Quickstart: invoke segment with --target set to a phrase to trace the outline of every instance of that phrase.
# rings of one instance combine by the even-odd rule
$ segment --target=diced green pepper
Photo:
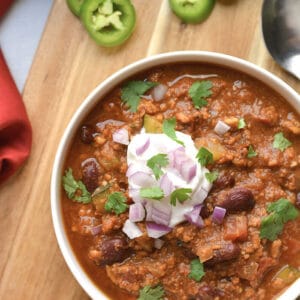
[[[162,123],[155,118],[155,117],[145,114],[144,119],[144,124],[143,124],[146,131],[146,133],[162,133]]]

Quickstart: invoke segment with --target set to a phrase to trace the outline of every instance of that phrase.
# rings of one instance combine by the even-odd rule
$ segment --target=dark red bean
[[[215,288],[205,284],[199,288],[198,293],[194,299],[197,300],[212,300],[216,298],[216,297],[220,298],[225,296],[224,292],[217,288]]]
[[[230,174],[221,174],[213,184],[213,190],[222,190],[229,187],[233,187],[235,183],[235,178]]]
[[[233,189],[228,193],[226,197],[219,202],[218,201],[218,205],[224,208],[229,212],[247,211],[252,209],[253,208],[255,204],[254,197],[251,191],[247,189],[242,187],[238,187]]]
[[[89,192],[92,193],[98,186],[98,180],[100,167],[96,159],[94,158],[89,158],[85,160],[84,160],[81,165],[82,173],[82,180],[86,187]]]
[[[103,265],[110,265],[117,262],[121,262],[129,256],[130,256],[131,252],[128,245],[126,238],[122,236],[117,236],[119,237],[114,237],[108,238],[104,240],[101,240],[99,247],[100,252],[101,252],[100,264]]]
[[[93,137],[93,131],[91,127],[92,126],[85,125],[81,127],[80,136],[81,141],[86,144],[88,144],[92,143],[94,138]]]
[[[214,250],[213,255],[213,257],[209,260],[205,262],[205,265],[210,266],[227,261],[235,259],[239,256],[241,252],[240,248],[237,244],[230,242],[225,242],[220,249]]]
[[[200,216],[204,219],[209,217],[211,213],[209,211],[206,205],[202,205],[204,206],[202,207],[200,212]]]
[[[300,208],[300,192],[298,193],[297,193],[295,205],[299,210]]]

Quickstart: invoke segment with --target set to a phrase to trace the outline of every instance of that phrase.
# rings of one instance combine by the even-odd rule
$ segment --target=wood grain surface
[[[0,188],[0,299],[89,299],[75,280],[66,265],[58,248],[52,224],[50,206],[50,178],[53,161],[58,144],[64,130],[72,115],[82,101],[94,87],[118,69],[132,62],[149,55],[176,50],[204,50],[215,51],[233,55],[250,61],[274,73],[300,92],[300,85],[298,81],[286,73],[275,63],[267,52],[262,38],[260,17],[262,0],[217,0],[212,14],[204,23],[196,25],[184,25],[170,11],[167,0],[133,0],[137,13],[137,23],[135,32],[128,42],[121,46],[113,49],[105,49],[98,46],[89,38],[78,19],[73,16],[68,9],[64,0],[55,0],[23,93],[24,99],[32,124],[34,135],[32,154],[22,170]]]

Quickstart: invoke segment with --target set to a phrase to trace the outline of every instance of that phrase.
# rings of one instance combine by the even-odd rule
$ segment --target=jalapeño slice
[[[73,13],[74,14],[77,16],[81,15],[80,14],[81,7],[84,1],[85,0],[67,0],[67,3],[69,8]]]
[[[119,45],[129,38],[133,31],[135,25],[136,17],[135,10],[130,0],[85,0],[82,6],[80,16],[86,29],[92,38],[100,45],[107,47],[111,47]]]
[[[180,19],[186,23],[197,23],[201,22],[208,17],[208,16],[211,12],[214,6],[215,2],[215,0],[169,0],[169,2],[170,6],[173,11]]]

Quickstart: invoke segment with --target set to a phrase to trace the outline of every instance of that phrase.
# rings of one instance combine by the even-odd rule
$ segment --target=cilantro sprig
[[[140,290],[138,299],[136,300],[163,300],[164,294],[164,290],[162,286],[158,285],[156,287],[146,286],[142,289]]]
[[[159,200],[163,198],[164,197],[164,193],[162,189],[158,187],[153,187],[149,188],[141,188],[140,193],[140,195],[141,197],[150,199]]]
[[[205,176],[207,180],[211,183],[212,183],[218,178],[219,174],[217,171],[211,171],[213,172],[209,172],[205,173]]]
[[[252,158],[257,156],[257,153],[254,149],[252,145],[251,144],[248,148],[247,156],[248,158]]]
[[[170,201],[171,205],[176,206],[176,201],[179,201],[181,204],[190,198],[190,194],[192,193],[192,189],[188,188],[178,188],[180,189],[176,189],[171,193],[170,197]]]
[[[156,179],[157,180],[163,175],[163,171],[161,169],[162,167],[166,167],[168,165],[169,161],[167,155],[168,154],[164,154],[160,153],[151,157],[147,162],[147,166],[152,169]]]
[[[196,156],[196,157],[201,165],[202,166],[206,166],[208,164],[213,163],[213,155],[209,150],[204,147],[201,147],[198,152]]]
[[[172,118],[164,120],[163,125],[163,133],[165,134],[173,140],[178,143],[184,146],[184,143],[181,141],[177,139],[175,128],[176,126],[176,120],[175,118]]]
[[[155,86],[159,84],[155,82],[145,81],[129,81],[121,90],[121,98],[123,102],[127,104],[131,112],[136,112],[140,101],[141,96],[150,89]]]
[[[289,140],[285,138],[282,132],[278,132],[280,133],[275,134],[273,144],[273,148],[278,149],[282,152],[286,149],[292,145],[292,144]]]
[[[74,177],[73,176],[72,170],[70,167],[69,169],[65,171],[65,174],[62,179],[63,187],[66,193],[68,198],[77,202],[84,203],[90,203],[91,201],[91,195],[82,181],[76,181]]]
[[[281,198],[275,202],[268,205],[267,208],[267,212],[270,214],[262,219],[260,230],[260,237],[268,239],[274,241],[282,232],[285,223],[289,221],[297,218],[299,214],[298,210],[295,208],[291,202],[284,198]]]
[[[206,99],[207,98],[212,95],[212,91],[211,90],[212,86],[213,86],[211,81],[197,81],[193,83],[189,90],[189,94],[192,99],[195,108],[199,109],[202,107],[207,105],[208,103]]]
[[[104,207],[105,207],[105,210],[109,212],[113,212],[118,215],[126,211],[128,207],[127,203],[127,199],[123,193],[119,192],[115,192],[111,194],[108,197]]]
[[[190,268],[189,278],[190,278],[198,282],[200,281],[205,274],[204,268],[203,265],[199,259],[195,259],[191,261]]]

